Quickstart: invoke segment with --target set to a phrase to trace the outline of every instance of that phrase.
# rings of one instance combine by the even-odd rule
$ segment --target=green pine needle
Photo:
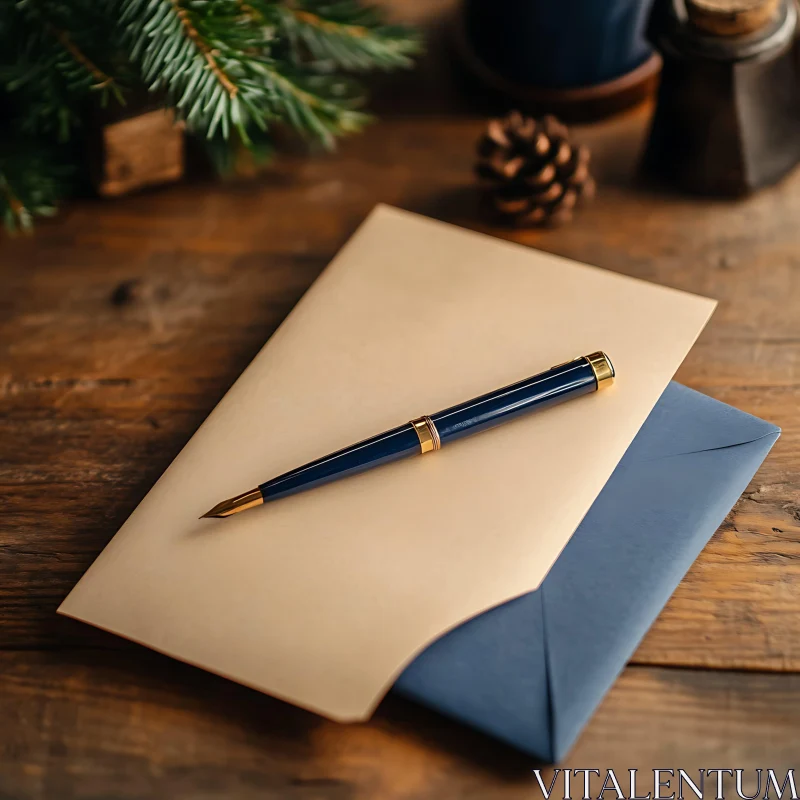
[[[341,69],[352,71],[385,70],[411,67],[412,57],[420,53],[421,44],[418,38],[405,27],[384,25],[374,10],[360,5],[352,0],[341,2],[320,2],[316,0],[307,0],[301,3],[275,6],[281,31],[291,42],[298,59],[323,61],[328,60]]]
[[[112,98],[122,102],[122,91],[119,85],[100,65],[107,55],[110,33],[116,28],[112,20],[81,5],[41,0],[13,0],[13,4],[0,24],[0,43],[5,56],[0,62],[0,79],[12,102],[20,108],[19,127],[28,133],[53,135],[61,142],[68,140],[73,132],[82,125],[91,101],[104,105]]]
[[[64,155],[58,147],[49,149],[45,141],[32,141],[24,136],[3,139],[0,143],[0,215],[8,232],[30,232],[34,217],[52,216],[56,211],[58,203],[68,187],[69,179],[73,171],[69,165],[63,162]]]
[[[334,75],[321,75],[308,64],[279,58],[272,52],[281,50],[282,41],[272,19],[283,19],[285,10],[277,4],[259,2],[257,7],[230,0],[122,0],[122,22],[126,29],[132,58],[140,64],[143,77],[151,91],[165,91],[191,129],[212,140],[218,132],[227,140],[234,129],[243,142],[249,142],[252,129],[266,130],[272,121],[285,120],[300,131],[317,137],[330,146],[335,137],[359,130],[370,118],[356,109],[362,98],[360,93],[354,93],[351,79]]]
[[[192,133],[206,140],[213,159],[222,169],[235,164],[238,150],[249,147],[255,158],[271,151],[270,130],[275,123],[285,123],[331,148],[336,138],[360,130],[371,118],[362,109],[366,93],[352,73],[410,67],[421,46],[417,35],[405,27],[387,25],[377,10],[354,0],[6,0],[5,14],[0,15],[0,83],[6,140],[0,140],[0,212],[9,230],[28,229],[34,216],[50,214],[64,190],[63,166],[77,166],[74,149],[66,148],[97,108],[124,102],[129,92],[146,89],[174,109]]]

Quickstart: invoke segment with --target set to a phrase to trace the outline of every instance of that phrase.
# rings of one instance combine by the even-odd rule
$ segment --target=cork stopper
[[[770,22],[777,14],[781,0],[686,0],[686,7],[689,18],[696,28],[716,36],[742,36],[757,31]]]

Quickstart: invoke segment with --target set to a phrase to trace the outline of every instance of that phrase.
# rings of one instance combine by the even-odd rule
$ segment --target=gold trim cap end
[[[596,378],[598,391],[612,385],[615,378],[615,370],[612,363],[606,354],[601,350],[585,356],[592,369]]]

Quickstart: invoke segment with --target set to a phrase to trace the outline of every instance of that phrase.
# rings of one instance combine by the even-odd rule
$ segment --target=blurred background
[[[534,789],[529,758],[392,696],[366,725],[340,726],[54,615],[59,603],[319,273],[377,202],[387,203],[636,277],[720,299],[718,310],[676,377],[690,387],[782,426],[784,433],[765,465],[676,592],[570,756],[571,767],[615,768],[796,767],[800,697],[800,322],[800,177],[795,169],[800,153],[796,5],[788,0],[385,0],[375,9],[354,1],[131,0],[104,3],[20,0],[7,4],[0,26],[3,95],[0,123],[0,275],[0,498],[0,798],[529,798]]]

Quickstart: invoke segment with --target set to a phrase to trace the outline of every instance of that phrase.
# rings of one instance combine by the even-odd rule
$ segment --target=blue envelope
[[[779,436],[779,428],[672,382],[662,396],[590,510],[538,590],[492,609],[451,631],[430,646],[407,667],[394,686],[394,690],[544,760],[552,762],[563,758],[694,560],[731,509]]]

